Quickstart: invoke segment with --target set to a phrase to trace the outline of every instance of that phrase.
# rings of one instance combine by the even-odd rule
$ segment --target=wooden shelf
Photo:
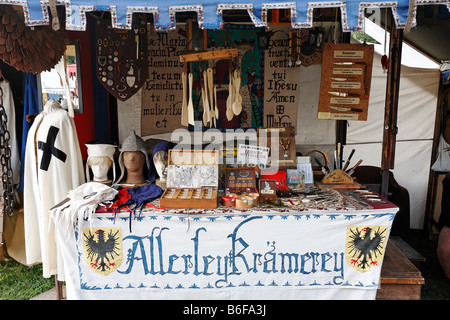
[[[180,61],[184,63],[189,62],[205,60],[231,59],[238,56],[238,50],[236,49],[227,49],[223,50],[207,51],[202,52],[198,52],[182,55],[180,55]]]

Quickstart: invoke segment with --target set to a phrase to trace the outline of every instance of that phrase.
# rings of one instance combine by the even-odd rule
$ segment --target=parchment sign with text
[[[141,135],[144,136],[154,134],[171,132],[175,129],[181,127],[181,116],[182,96],[183,90],[181,77],[183,70],[183,65],[180,61],[179,56],[182,50],[186,47],[187,43],[186,37],[181,35],[176,30],[168,32],[153,32],[149,34],[148,63],[148,77],[143,87],[142,97],[141,122]]]
[[[324,49],[322,67],[321,87],[318,110],[318,118],[326,120],[355,120],[366,121],[367,119],[374,49],[373,45],[362,44],[326,43]]]
[[[273,33],[269,41],[269,47],[265,52],[264,92],[264,127],[284,127],[291,126],[296,127],[298,102],[299,96],[299,76],[300,68],[293,67],[289,66],[290,57],[289,56],[289,29],[280,29],[276,28]]]

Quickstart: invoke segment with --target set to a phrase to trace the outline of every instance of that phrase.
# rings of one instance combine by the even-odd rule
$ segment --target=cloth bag
[[[441,135],[438,147],[438,155],[437,159],[433,165],[432,165],[431,169],[436,172],[450,172],[450,146],[445,140],[443,135]]]

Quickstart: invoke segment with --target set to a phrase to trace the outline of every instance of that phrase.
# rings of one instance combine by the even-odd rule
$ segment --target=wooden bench
[[[380,284],[376,298],[378,300],[420,300],[421,288],[425,281],[420,272],[416,267],[401,251],[390,239],[387,245],[381,272],[380,279]]]
[[[420,265],[426,262],[426,258],[421,255],[413,248],[399,236],[390,236],[389,238],[394,244],[420,271]]]

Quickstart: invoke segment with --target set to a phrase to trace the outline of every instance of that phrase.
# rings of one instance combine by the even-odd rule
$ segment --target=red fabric
[[[124,203],[130,199],[131,195],[127,192],[127,188],[123,188],[118,190],[118,194],[116,195],[116,199],[113,203],[109,208],[114,210]],[[131,210],[126,205],[126,210],[129,211]]]

